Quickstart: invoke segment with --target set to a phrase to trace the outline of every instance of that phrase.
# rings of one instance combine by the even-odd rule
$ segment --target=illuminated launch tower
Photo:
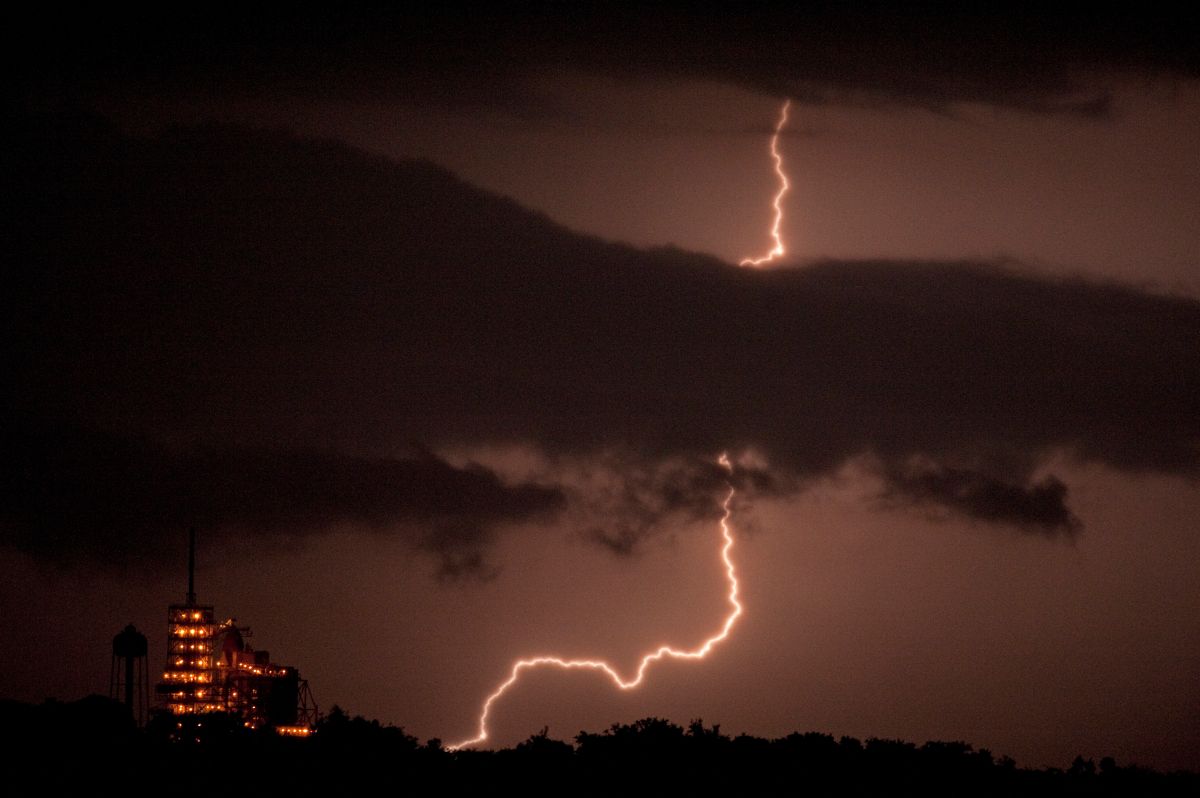
[[[195,532],[193,528],[189,531],[188,588],[185,603],[169,605],[167,659],[162,680],[157,687],[166,710],[177,719],[177,729],[188,716],[199,725],[205,713],[222,712],[237,716],[246,728],[269,728],[282,735],[305,736],[313,732],[319,712],[307,683],[296,668],[272,663],[268,652],[255,650],[246,641],[251,629],[237,626],[233,617],[217,622],[213,606],[196,602],[194,583],[195,559]]]
[[[165,697],[166,708],[174,715],[185,715],[225,710],[224,696],[220,694],[220,686],[215,678],[214,644],[216,629],[213,606],[197,604],[194,586],[195,556],[195,528],[189,530],[188,570],[188,588],[185,602],[168,606],[168,638],[167,657],[162,681],[158,686],[158,692]]]

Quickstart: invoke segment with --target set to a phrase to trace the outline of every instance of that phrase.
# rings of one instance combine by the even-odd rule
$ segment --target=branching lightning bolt
[[[735,494],[732,483],[722,505],[724,514],[720,521],[723,544],[720,551],[729,587],[727,599],[731,609],[719,631],[692,650],[679,650],[664,644],[642,657],[633,678],[623,679],[618,671],[606,662],[599,660],[565,659],[554,656],[538,656],[517,660],[513,665],[508,678],[497,687],[484,701],[478,723],[478,733],[476,737],[446,746],[449,751],[476,745],[488,739],[488,720],[493,704],[503,696],[505,692],[517,682],[524,671],[546,666],[569,670],[583,669],[601,671],[621,690],[631,690],[642,684],[649,665],[665,658],[697,660],[705,658],[715,646],[724,641],[743,612],[743,607],[738,598],[738,582],[734,564],[730,555],[735,542],[728,523],[731,516],[730,504]],[[733,469],[726,453],[722,453],[718,461],[732,477]]]
[[[788,120],[788,114],[790,107],[790,98],[782,105],[781,114],[770,143],[771,154],[774,160],[774,168],[780,183],[780,187],[773,200],[773,207],[775,212],[771,235],[774,242],[774,247],[761,257],[755,258],[743,258],[738,264],[744,266],[760,266],[784,255],[785,248],[780,231],[783,215],[781,202],[791,186],[783,168],[783,160],[778,148],[778,141],[781,133]]]

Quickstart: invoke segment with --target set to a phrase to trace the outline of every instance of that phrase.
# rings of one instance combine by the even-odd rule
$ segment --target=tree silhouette
[[[9,763],[51,761],[54,766],[39,773],[39,793],[96,793],[97,778],[126,795],[160,795],[165,784],[172,795],[211,795],[215,778],[244,792],[296,796],[358,795],[386,791],[423,794],[478,794],[512,790],[522,795],[689,795],[948,796],[1194,796],[1200,793],[1200,774],[1184,772],[1166,774],[1135,766],[1121,766],[1110,756],[1096,761],[1078,756],[1067,768],[1023,769],[1012,760],[960,741],[915,743],[883,738],[858,739],[808,731],[770,740],[745,734],[731,737],[695,718],[685,728],[657,716],[612,726],[600,732],[579,731],[574,744],[553,738],[547,726],[510,749],[446,751],[436,737],[423,743],[400,728],[332,707],[309,739],[284,738],[267,731],[246,730],[235,718],[215,714],[187,720],[160,714],[146,730],[136,730],[121,705],[106,698],[92,697],[77,702],[34,705],[0,700],[0,747]]]

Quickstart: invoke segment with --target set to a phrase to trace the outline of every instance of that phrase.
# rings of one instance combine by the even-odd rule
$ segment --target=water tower
[[[113,653],[110,677],[110,697],[122,701],[137,724],[142,727],[145,723],[149,704],[149,688],[147,668],[147,638],[130,624],[113,638]]]

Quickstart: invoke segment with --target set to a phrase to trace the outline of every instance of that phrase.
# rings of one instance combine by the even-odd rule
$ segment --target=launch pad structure
[[[168,605],[167,628],[168,632],[167,655],[162,681],[155,687],[164,707],[182,726],[185,719],[203,723],[203,716],[213,713],[235,714],[246,728],[272,730],[283,736],[307,736],[314,733],[319,712],[307,682],[295,667],[271,662],[268,651],[255,651],[245,640],[251,635],[248,627],[238,627],[234,618],[218,621],[212,605],[198,603],[195,592],[195,532],[193,528],[189,533],[188,588],[185,602]]]

